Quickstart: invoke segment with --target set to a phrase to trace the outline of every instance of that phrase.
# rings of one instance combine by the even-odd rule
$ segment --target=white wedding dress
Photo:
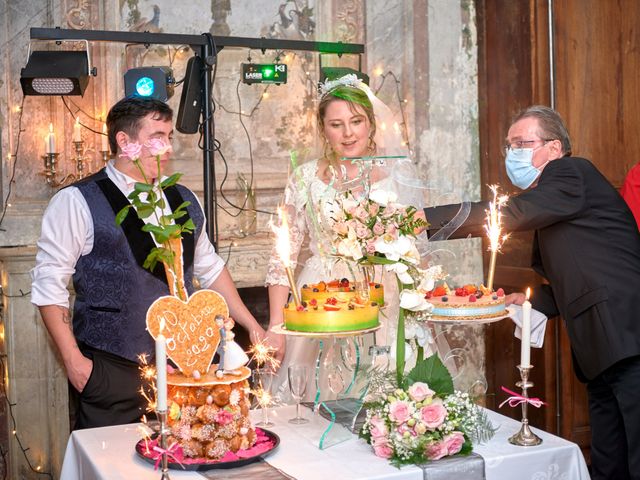
[[[313,160],[298,167],[290,178],[284,194],[284,207],[288,215],[291,250],[291,268],[295,269],[305,238],[309,236],[309,249],[311,254],[297,274],[296,280],[298,291],[302,285],[343,278],[354,278],[346,264],[329,257],[330,234],[322,226],[323,213],[318,209],[327,207],[338,191],[318,177],[318,160]],[[305,396],[305,400],[313,400],[316,392],[314,377],[315,363],[319,348],[318,340],[307,338],[287,336],[285,357],[272,385],[271,392],[280,402],[288,402],[290,398],[287,375],[289,365],[307,365],[309,369],[309,382]],[[396,329],[398,314],[398,288],[395,274],[383,271],[382,266],[376,266],[373,280],[384,284],[385,306],[380,316],[381,327],[375,334],[375,344],[389,347],[393,351],[395,347]],[[289,286],[284,268],[274,250],[269,262],[265,284]],[[393,179],[389,176],[374,183],[370,187],[389,190],[393,190]]]

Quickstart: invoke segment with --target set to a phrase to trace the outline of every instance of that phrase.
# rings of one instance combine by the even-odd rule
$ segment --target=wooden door
[[[511,188],[505,171],[501,151],[511,119],[520,109],[532,104],[552,105],[552,91],[556,108],[565,120],[572,138],[574,155],[590,158],[615,186],[620,186],[628,169],[640,159],[640,30],[636,27],[640,14],[640,3],[636,0],[552,0],[552,33],[550,41],[548,1],[476,0],[478,20],[481,166],[484,199],[489,197],[486,185],[498,183],[504,191]],[[549,402],[542,410],[530,409],[532,424],[578,443],[588,458],[590,437],[585,386],[577,381],[572,369],[570,345],[561,318],[549,321],[543,349],[534,349],[532,355],[534,388],[532,394]],[[494,399],[488,398],[488,404],[496,407],[504,397],[499,386],[513,387],[517,378],[516,366],[520,344],[513,336],[513,326],[506,321],[489,326],[487,333],[487,374]],[[532,232],[513,235],[498,258],[495,283],[509,291],[520,291],[541,281],[529,267]],[[520,411],[501,411],[518,419]],[[550,70],[550,44],[554,61]]]

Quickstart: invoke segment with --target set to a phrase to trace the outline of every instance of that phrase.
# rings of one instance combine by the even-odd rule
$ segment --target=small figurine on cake
[[[241,367],[245,365],[249,362],[249,358],[240,345],[234,341],[235,335],[232,330],[235,324],[232,318],[225,319],[219,315],[216,318],[216,324],[220,330],[220,334],[222,339],[220,346],[218,347],[219,361],[216,372],[217,378],[222,378],[224,374],[235,375],[241,375],[242,371]]]

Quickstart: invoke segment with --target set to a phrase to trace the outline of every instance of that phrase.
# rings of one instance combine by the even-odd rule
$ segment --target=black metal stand
[[[215,128],[211,105],[211,69],[220,50],[226,47],[237,47],[264,50],[298,50],[337,54],[364,54],[364,45],[338,42],[320,42],[259,38],[213,36],[209,34],[198,35],[94,30],[83,30],[52,28],[30,28],[30,38],[34,40],[79,40],[113,42],[148,45],[152,44],[175,45],[190,45],[194,51],[199,51],[204,61],[205,79],[202,91],[202,115],[204,148],[203,149],[203,173],[204,207],[207,224],[207,233],[217,250],[217,220],[216,216],[217,188],[215,178],[214,149]]]

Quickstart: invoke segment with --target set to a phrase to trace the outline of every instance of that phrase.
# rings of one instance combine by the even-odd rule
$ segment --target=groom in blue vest
[[[163,266],[159,263],[152,272],[141,267],[155,243],[151,235],[142,231],[143,223],[132,210],[121,226],[116,225],[115,215],[130,202],[127,198],[136,183],[146,181],[130,159],[119,156],[124,146],[136,142],[144,146],[149,140],[158,139],[170,144],[173,136],[172,111],[165,103],[151,99],[125,98],[112,107],[108,115],[107,124],[110,147],[115,156],[101,171],[58,192],[52,199],[44,214],[35,267],[32,272],[32,302],[39,307],[43,320],[61,355],[76,403],[76,429],[137,422],[148,407],[139,390],[143,384],[139,369],[140,356],[154,357],[154,341],[146,329],[146,310],[158,297],[170,294]],[[190,218],[196,227],[193,233],[183,236],[184,279],[189,294],[194,291],[194,277],[202,287],[218,291],[227,300],[231,316],[249,331],[253,340],[262,339],[265,333],[242,302],[222,259],[217,255],[206,233],[204,213],[197,198],[187,187],[178,185],[165,189],[166,204],[174,211],[183,201],[189,201],[188,214],[177,221],[185,222]],[[143,147],[140,162],[147,178],[154,179],[158,176],[157,159]],[[72,276],[76,296],[71,317],[67,286]],[[166,168],[170,151],[160,156],[161,169]]]

